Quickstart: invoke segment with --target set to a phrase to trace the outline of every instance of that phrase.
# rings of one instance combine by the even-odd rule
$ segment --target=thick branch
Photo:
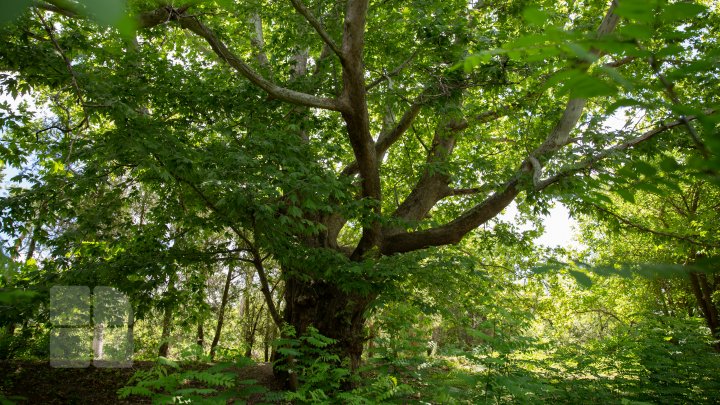
[[[312,95],[281,87],[264,78],[229,50],[225,44],[206,26],[195,16],[189,16],[184,14],[190,6],[185,6],[175,9],[170,6],[166,6],[141,14],[137,17],[139,26],[143,28],[150,28],[171,21],[178,21],[182,28],[186,29],[205,39],[217,55],[243,76],[273,97],[294,104],[336,111],[343,111],[342,104],[336,100]],[[68,16],[75,17],[79,15],[73,10],[69,10],[54,4],[38,3],[37,7],[45,10],[52,11]]]
[[[534,190],[540,191],[564,178],[581,171],[589,168],[596,163],[615,153],[628,149],[649,140],[666,131],[681,125],[685,125],[685,121],[681,119],[668,124],[664,124],[658,127],[644,133],[637,137],[609,148],[576,164],[572,165],[561,170],[556,174],[544,180],[537,182]],[[691,121],[697,118],[693,116],[689,116],[684,118]]]
[[[50,3],[42,1],[36,1],[32,3],[34,7],[47,11],[53,12],[59,14],[69,17],[74,18],[79,16],[74,10],[70,10],[55,4]]]
[[[340,59],[344,64],[344,56],[339,47],[334,42],[320,22],[320,21],[316,19],[300,0],[290,0],[294,8],[309,22],[325,43]]]
[[[439,227],[408,233],[403,233],[391,236],[385,239],[381,247],[381,254],[388,255],[412,251],[434,246],[440,246],[458,243],[466,234],[497,215],[512,202],[519,192],[518,179],[514,179],[504,185],[503,190],[494,194],[481,203],[472,208],[453,221]]]
[[[539,187],[543,184],[537,178],[541,168],[536,157],[543,154],[554,152],[567,143],[570,131],[574,128],[578,121],[586,102],[584,99],[571,99],[568,103],[564,114],[544,143],[521,164],[520,172],[507,182],[501,191],[495,193],[481,203],[470,209],[454,220],[444,225],[426,230],[391,235],[384,240],[381,249],[382,254],[390,254],[406,252],[433,246],[439,246],[458,243],[466,234],[497,215],[500,211],[510,204],[520,191],[518,184],[522,173],[534,172],[535,182]],[[598,36],[605,35],[611,32],[618,23],[619,17],[613,13],[617,2],[614,0],[596,32]],[[464,129],[468,124],[466,120],[459,129]]]
[[[588,100],[581,98],[574,98],[569,100],[561,118],[543,143],[529,155],[533,157],[539,158],[552,153],[569,143],[569,133],[574,129],[582,114]],[[614,0],[613,1],[596,32],[596,36],[600,37],[611,33],[615,28],[619,21],[619,17],[614,12],[618,1]],[[590,53],[596,56],[600,56],[601,52],[596,49],[591,49]]]
[[[448,194],[448,196],[462,196],[475,195],[485,191],[482,187],[472,187],[474,188],[469,188],[451,189]]]
[[[254,34],[251,38],[251,44],[256,48],[258,52],[256,57],[259,64],[263,67],[267,69],[269,68],[269,61],[265,51],[265,45],[263,32],[262,19],[258,13],[255,13],[250,17],[249,22],[254,29]]]
[[[381,162],[384,156],[392,145],[400,139],[405,132],[409,129],[421,110],[423,106],[428,100],[429,91],[427,90],[415,99],[408,109],[403,115],[397,124],[391,131],[382,133],[379,136],[375,146],[378,162]],[[505,116],[520,106],[520,102],[514,102],[502,106],[494,110],[489,110],[471,117],[472,118],[455,121],[452,128],[455,133],[466,129],[472,124],[476,125],[490,122],[499,118]],[[342,172],[343,175],[349,176],[358,173],[358,165],[356,161],[345,168]],[[533,91],[529,96],[535,94]]]
[[[397,125],[389,131],[380,134],[375,145],[376,160],[380,162],[391,145],[394,143],[411,127],[412,123],[421,110],[423,103],[420,98],[413,103],[403,115]],[[359,168],[357,161],[355,161],[348,166],[342,171],[342,175],[349,176],[357,173]]]
[[[195,17],[182,15],[176,17],[182,27],[191,31],[206,40],[216,54],[225,61],[243,76],[275,98],[295,104],[324,109],[338,111],[342,110],[340,103],[333,99],[319,97],[299,92],[278,86],[264,78],[236,56],[227,48],[223,42],[218,39],[216,35]]]
[[[410,193],[394,212],[393,217],[408,221],[415,221],[423,219],[437,202],[451,193],[449,186],[450,176],[441,170],[425,169]],[[427,157],[427,166],[438,165],[446,163],[454,148],[458,131],[455,129],[457,121],[450,118],[441,122],[435,132],[431,148]],[[387,227],[382,232],[385,237],[401,232],[401,228],[397,227],[391,228]]]
[[[345,14],[342,51],[344,60],[342,76],[343,80],[343,93],[341,97],[342,103],[348,107],[343,112],[343,118],[346,124],[347,134],[356,159],[361,180],[361,197],[370,199],[374,203],[373,214],[379,216],[380,210],[381,189],[377,158],[374,142],[370,134],[364,75],[363,51],[366,19],[369,0],[348,0]],[[366,219],[369,224],[364,226],[362,236],[351,257],[352,260],[360,260],[367,251],[377,244],[380,234],[380,226],[376,219]]]

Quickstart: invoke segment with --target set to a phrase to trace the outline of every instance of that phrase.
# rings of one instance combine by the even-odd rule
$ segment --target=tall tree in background
[[[337,347],[356,369],[365,339],[364,322],[371,305],[396,281],[418,270],[426,256],[475,232],[479,239],[493,234],[492,219],[519,197],[525,210],[541,213],[553,197],[571,204],[603,199],[601,186],[611,184],[621,175],[611,168],[632,154],[654,154],[670,139],[684,139],[700,152],[696,169],[717,173],[717,80],[717,12],[699,4],[637,1],[537,2],[413,1],[401,4],[390,1],[228,1],[169,4],[142,0],[128,2],[131,17],[100,15],[92,3],[36,1],[18,22],[4,28],[0,59],[5,91],[30,95],[52,113],[48,116],[25,109],[5,113],[2,158],[13,166],[27,168],[18,177],[32,185],[2,199],[3,231],[17,239],[30,232],[45,257],[46,270],[76,269],[94,257],[113,270],[116,283],[127,286],[128,276],[142,289],[188,255],[190,240],[206,231],[231,232],[235,243],[203,251],[205,260],[215,260],[217,251],[232,251],[255,268],[274,323],[292,325],[301,334],[312,324],[323,334],[338,340]],[[285,293],[283,308],[275,306],[265,267],[269,259],[280,264]],[[608,119],[619,110],[641,118],[634,126],[621,128]],[[85,14],[116,25],[121,34],[85,18]],[[88,242],[102,243],[103,249],[87,250]]]
[[[656,166],[642,160],[630,162],[621,170],[628,171],[638,168],[645,173],[629,181],[634,187],[618,189],[612,205],[597,203],[593,204],[594,219],[584,224],[587,243],[593,246],[603,246],[595,251],[598,261],[606,263],[662,263],[682,266],[682,272],[653,280],[658,300],[666,316],[699,316],[703,318],[713,337],[720,338],[720,320],[718,316],[720,283],[717,271],[717,258],[720,252],[720,235],[717,224],[720,205],[720,189],[704,177],[688,176],[681,171],[677,160],[687,160],[688,156],[678,155],[678,150],[655,157]],[[672,182],[661,181],[669,176],[676,177]],[[663,167],[666,171],[660,171],[655,167]],[[684,296],[692,297],[688,303]]]

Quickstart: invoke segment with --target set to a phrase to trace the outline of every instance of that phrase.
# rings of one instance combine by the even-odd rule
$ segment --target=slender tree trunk
[[[720,337],[720,323],[717,309],[711,298],[712,293],[709,288],[707,281],[707,276],[704,274],[700,274],[692,271],[689,275],[691,284],[691,288],[699,306],[704,319],[712,334],[716,338]],[[716,344],[715,348],[720,351],[720,344]]]
[[[104,357],[104,325],[101,323],[99,323],[94,326],[94,334],[92,346],[93,348],[94,361],[102,361]]]
[[[377,329],[374,323],[371,323],[368,328],[368,331],[369,335],[367,341],[367,356],[368,358],[372,358],[375,349],[374,344],[375,338],[377,334]]]
[[[655,284],[656,289],[659,301],[660,301],[662,310],[664,315],[668,317],[671,316],[670,309],[669,311],[668,303],[665,296],[666,294],[663,289],[663,287],[660,282],[661,281],[656,281]]]
[[[719,337],[720,331],[720,320],[717,307],[713,301],[712,296],[713,292],[710,287],[707,279],[707,275],[703,273],[697,275],[703,299],[706,304],[708,311],[708,316],[707,318],[708,324],[715,337]]]
[[[134,326],[135,322],[134,317],[134,309],[131,303],[130,310],[128,316],[128,326],[126,332],[126,342],[127,344],[123,363],[129,366],[132,364],[134,353]]]
[[[264,349],[264,362],[269,362],[271,353],[272,343],[275,337],[275,328],[273,323],[269,316],[265,319],[265,329],[263,345]]]
[[[252,358],[252,351],[255,341],[255,327],[252,327],[249,334],[247,336],[246,334],[245,345],[246,349],[245,350],[244,356],[248,358]]]
[[[169,350],[169,341],[171,329],[172,313],[172,308],[168,305],[164,310],[164,314],[162,326],[161,343],[158,354],[162,357],[167,357]]]
[[[245,357],[251,358],[252,354],[252,349],[254,345],[256,333],[258,329],[258,325],[262,315],[264,305],[260,305],[255,315],[248,334],[246,336],[246,348]]]
[[[252,353],[253,339],[252,333],[249,331],[252,327],[254,317],[252,305],[250,297],[250,290],[252,283],[252,278],[253,274],[250,272],[246,272],[245,275],[243,295],[242,308],[241,314],[242,334],[245,345],[246,346],[244,354],[245,357],[250,357]]]
[[[30,241],[26,258],[26,261],[32,259],[34,255],[36,247],[36,239],[35,234],[33,231],[33,235]]]
[[[4,326],[4,334],[3,339],[0,339],[0,360],[9,359],[12,355],[12,348],[14,340],[14,335],[17,324],[11,323]]]
[[[199,321],[198,319],[197,331],[197,335],[196,342],[201,348],[204,347],[204,327],[203,323],[204,323],[202,319],[200,319]]]
[[[230,286],[232,280],[233,270],[232,266],[228,266],[228,269],[224,287],[220,306],[218,314],[218,321],[216,327],[215,333],[211,345],[210,350],[210,354],[211,360],[214,360],[215,355],[222,331],[224,320],[224,315],[226,306],[228,299]]]

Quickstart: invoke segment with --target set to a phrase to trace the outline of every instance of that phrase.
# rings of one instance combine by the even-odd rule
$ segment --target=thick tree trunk
[[[334,349],[341,358],[348,359],[351,371],[356,372],[360,365],[364,344],[366,340],[364,328],[366,317],[366,311],[375,296],[365,296],[360,294],[344,292],[335,284],[325,281],[308,281],[291,278],[286,280],[284,321],[295,328],[297,336],[303,335],[311,325],[323,335],[337,340]]]

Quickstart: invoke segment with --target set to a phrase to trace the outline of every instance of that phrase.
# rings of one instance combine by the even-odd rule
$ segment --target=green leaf
[[[680,165],[674,158],[669,156],[665,156],[660,162],[660,168],[665,172],[674,172],[680,169]]]
[[[653,177],[657,175],[657,168],[654,166],[646,162],[638,160],[633,162],[633,168],[635,171],[648,177]]]
[[[687,2],[679,2],[677,3],[671,4],[664,6],[662,11],[660,14],[660,19],[666,22],[669,22],[693,18],[708,10],[705,6],[700,4]]]
[[[565,46],[571,53],[579,59],[590,63],[595,62],[598,58],[598,56],[591,52],[580,44],[570,42],[572,43],[565,44]]]
[[[622,197],[625,201],[627,201],[631,203],[635,203],[635,199],[634,194],[633,192],[627,189],[623,188],[617,188],[616,193]]]
[[[645,40],[653,38],[653,29],[649,25],[643,24],[629,24],[623,26],[618,29],[618,33],[623,37],[627,37],[632,39],[641,40]],[[632,52],[637,56],[640,52]]]
[[[577,73],[567,82],[566,82],[561,90],[560,94],[564,94],[569,93],[574,98],[588,98],[613,95],[617,93],[617,88],[612,84],[602,79],[594,77],[584,73]]]
[[[126,0],[84,0],[83,2],[86,7],[87,11],[94,20],[101,24],[109,26],[114,26],[120,22],[124,15],[126,4]]]
[[[593,283],[591,278],[586,274],[583,272],[578,271],[574,270],[568,270],[569,274],[574,277],[577,282],[581,285],[585,287],[591,287]]]
[[[636,188],[656,195],[663,195],[663,193],[657,186],[654,182],[643,181],[645,182],[636,183]]]
[[[179,369],[179,367],[178,363],[165,357],[161,356],[159,356],[157,360],[158,364],[164,365],[167,366],[177,369]]]
[[[547,22],[549,18],[549,14],[537,7],[532,6],[524,9],[523,14],[523,18],[530,24],[536,26],[541,26]]]
[[[290,206],[288,209],[288,215],[292,217],[296,217],[297,218],[302,217],[302,210],[296,206]]]
[[[657,5],[657,0],[620,0],[614,12],[618,15],[632,20],[644,22],[652,22],[654,19],[654,12]]]
[[[29,8],[32,4],[32,0],[9,0],[11,1],[4,0],[0,6],[0,26],[9,23],[13,21]]]

